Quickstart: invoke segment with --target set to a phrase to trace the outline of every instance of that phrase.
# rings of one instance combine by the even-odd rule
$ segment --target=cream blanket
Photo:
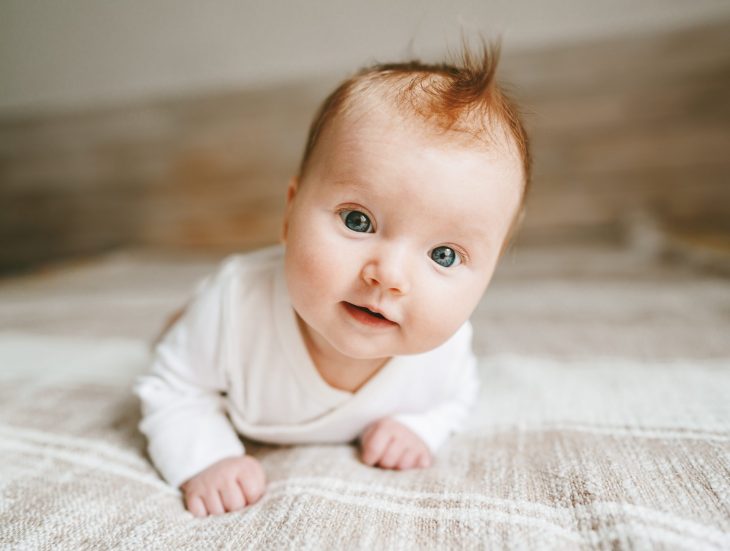
[[[143,437],[137,432],[138,406],[130,391],[131,381],[148,360],[143,341],[115,339],[87,340],[0,332],[0,548],[17,549],[467,549],[471,548],[586,549],[625,548],[729,549],[730,540],[730,365],[720,360],[659,361],[651,363],[619,358],[563,361],[503,355],[481,358],[482,395],[470,431],[453,439],[428,471],[388,472],[361,465],[352,445],[279,447],[248,444],[248,449],[262,461],[270,480],[265,499],[246,511],[198,520],[185,511],[179,493],[162,482],[145,456]]]

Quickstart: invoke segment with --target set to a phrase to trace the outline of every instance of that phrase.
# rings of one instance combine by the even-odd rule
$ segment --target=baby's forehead
[[[466,149],[483,153],[495,159],[508,159],[521,162],[520,154],[506,123],[498,119],[488,119],[477,113],[467,113],[448,124],[437,116],[433,116],[413,102],[399,94],[397,89],[382,88],[376,91],[371,90],[349,96],[339,110],[335,113],[325,134],[330,134],[331,141],[328,145],[333,148],[340,140],[357,139],[358,134],[366,132],[375,132],[387,137],[387,133],[393,129],[406,130],[411,141],[425,143],[449,149]]]
[[[513,183],[521,188],[521,161],[517,152],[507,144],[480,139],[467,132],[454,129],[445,130],[414,114],[383,102],[371,103],[368,107],[346,112],[333,123],[328,136],[324,137],[320,167],[333,183],[358,186],[363,182],[380,182],[384,170],[403,170],[402,178],[410,178],[426,166],[432,167],[423,176],[428,177],[438,173],[447,189],[450,182],[465,170],[472,170],[471,174],[481,174],[483,178],[498,178],[511,188]],[[438,159],[434,165],[432,159]]]

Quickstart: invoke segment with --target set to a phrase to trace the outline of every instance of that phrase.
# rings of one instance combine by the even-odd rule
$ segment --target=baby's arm
[[[200,288],[195,298],[164,335],[155,348],[151,373],[138,379],[135,391],[141,400],[143,415],[140,430],[147,436],[149,455],[164,478],[172,485],[184,489],[187,507],[196,515],[234,510],[257,500],[263,491],[265,481],[261,467],[255,459],[245,455],[244,447],[226,415],[224,393],[229,390],[225,369],[227,344],[225,327],[227,302],[217,279],[208,279]]]
[[[140,379],[136,386],[136,391],[142,401],[144,416],[139,428],[148,437],[148,451],[156,467],[170,484],[183,490],[187,508],[196,516],[234,511],[258,500],[263,491],[265,481],[261,467],[255,459],[245,455],[244,448],[223,410],[222,399],[212,376],[203,370],[191,370],[185,378],[158,359],[153,368],[153,373]]]

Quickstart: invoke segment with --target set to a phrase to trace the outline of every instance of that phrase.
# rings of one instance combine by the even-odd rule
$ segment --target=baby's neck
[[[387,362],[391,358],[357,359],[351,358],[340,353],[323,340],[321,336],[312,331],[297,315],[297,322],[310,356],[319,374],[327,384],[334,388],[351,392],[356,392],[375,375]]]

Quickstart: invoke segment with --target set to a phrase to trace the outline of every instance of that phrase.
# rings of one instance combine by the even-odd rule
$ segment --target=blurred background
[[[702,354],[725,354],[730,305],[727,300],[730,246],[730,2],[709,0],[423,1],[200,2],[181,0],[107,2],[87,0],[41,1],[4,0],[0,5],[0,273],[2,277],[0,326],[31,331],[58,331],[77,320],[78,333],[101,334],[103,325],[91,312],[111,307],[131,315],[108,332],[148,335],[164,309],[180,300],[188,286],[224,254],[277,242],[287,180],[295,172],[314,110],[335,84],[365,64],[414,58],[435,62],[458,48],[461,34],[503,39],[500,79],[523,105],[534,148],[534,181],[525,224],[498,277],[490,308],[484,310],[484,323],[492,323],[493,344],[510,351],[525,330],[552,336],[532,347],[552,346],[560,312],[566,312],[564,337],[575,342],[575,331],[604,307],[617,337],[603,348],[615,352],[622,345],[643,346],[631,328],[642,327],[642,319],[676,320],[676,333],[659,333],[653,352],[679,353],[682,326],[703,327]],[[626,314],[649,289],[661,293],[660,304]],[[596,350],[607,339],[598,326],[587,349]],[[551,313],[531,329],[525,319],[537,324],[536,301]],[[543,295],[524,295],[519,282],[533,290],[546,284]],[[580,301],[570,294],[582,281],[587,285]],[[618,288],[625,281],[644,282],[646,287]],[[152,317],[141,306],[154,303],[158,308]],[[507,335],[510,319],[523,328]],[[94,288],[105,298],[88,302]],[[704,286],[693,295],[691,286],[701,279]],[[36,278],[56,269],[54,280]]]

